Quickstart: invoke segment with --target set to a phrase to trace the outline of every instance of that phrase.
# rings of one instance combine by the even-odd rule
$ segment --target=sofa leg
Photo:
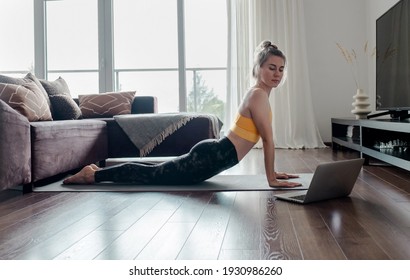
[[[33,183],[26,183],[28,184],[24,184],[22,190],[23,194],[31,193],[33,189],[34,185]]]

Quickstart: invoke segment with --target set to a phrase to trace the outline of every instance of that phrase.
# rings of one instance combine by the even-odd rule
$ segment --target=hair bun
[[[259,49],[267,49],[272,48],[276,50],[278,50],[278,47],[275,45],[270,42],[272,41],[265,40],[267,41],[262,41],[260,45],[259,44]]]

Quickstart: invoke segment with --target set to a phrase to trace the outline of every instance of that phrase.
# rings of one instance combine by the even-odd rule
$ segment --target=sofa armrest
[[[158,113],[157,97],[153,96],[135,96],[132,104],[131,113],[134,114],[154,113]]]
[[[16,111],[3,101],[0,99],[0,190],[10,188],[29,183],[31,180],[31,152],[30,129],[30,125],[28,119]]]

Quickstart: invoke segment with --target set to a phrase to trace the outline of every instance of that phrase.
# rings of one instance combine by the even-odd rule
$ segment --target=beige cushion
[[[34,74],[30,73],[29,73],[23,78],[33,81],[38,87],[45,97],[47,101],[49,106],[51,106],[51,104],[48,95],[46,91],[42,85],[40,81]]]
[[[131,106],[133,99],[135,95],[135,91],[130,92],[116,92],[99,94],[85,95],[79,95],[79,104],[82,114],[83,118],[104,117],[113,117],[114,115],[129,114],[131,113]]]
[[[49,101],[47,92],[41,84],[38,78],[33,74],[29,72],[24,78],[17,78],[8,76],[0,75],[0,83],[13,84],[18,85],[22,85],[28,82],[33,81],[38,87],[45,97],[47,101],[49,106],[50,106],[50,101]]]
[[[0,99],[7,103],[11,107],[23,115],[26,116],[29,121],[39,121],[52,120],[52,118],[49,106],[45,96],[34,82],[30,81],[20,85],[0,83]]]

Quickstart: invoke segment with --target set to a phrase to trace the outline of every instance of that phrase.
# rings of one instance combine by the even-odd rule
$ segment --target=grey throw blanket
[[[169,113],[165,114],[144,114],[124,115],[114,116],[114,118],[119,125],[128,136],[133,143],[140,151],[140,157],[147,155],[149,153],[167,137],[173,133],[193,119],[200,116],[204,117],[205,116],[209,118],[212,123],[211,127],[212,131],[210,131],[214,137],[219,138],[219,120],[215,115],[201,114],[202,115],[186,113]]]

